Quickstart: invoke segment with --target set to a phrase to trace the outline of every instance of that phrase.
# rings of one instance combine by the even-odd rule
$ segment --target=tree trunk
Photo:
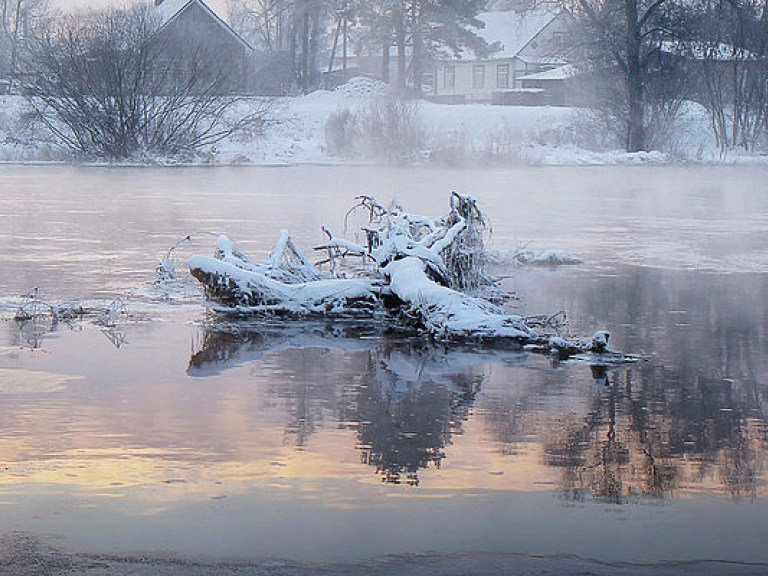
[[[390,83],[390,47],[389,38],[385,38],[382,45],[382,81],[386,83]]]
[[[343,44],[342,51],[342,58],[343,80],[346,81],[347,79],[348,57],[348,13],[345,11],[344,15],[342,37]]]
[[[333,68],[335,61],[335,57],[338,46],[338,42],[341,32],[343,24],[341,19],[339,19],[335,31],[333,43],[329,60],[328,70],[327,71],[329,75],[333,72]]]
[[[320,22],[319,3],[314,2],[310,13],[309,48],[308,68],[307,72],[308,76],[307,91],[310,91],[318,86],[318,74],[319,40],[320,31],[319,26]]]
[[[20,83],[17,77],[18,69],[18,50],[21,15],[21,10],[22,0],[17,0],[16,5],[16,9],[14,21],[14,26],[11,50],[10,73],[11,83],[16,84]]]
[[[644,150],[646,146],[645,137],[644,114],[644,92],[640,52],[642,39],[638,14],[637,0],[625,0],[625,13],[627,25],[627,71],[628,125],[626,146],[628,152],[636,152]]]
[[[303,94],[307,94],[309,90],[309,84],[308,79],[309,73],[309,54],[310,48],[309,44],[310,26],[310,19],[308,7],[307,8],[306,3],[302,9],[301,20],[300,62],[300,89]]]
[[[397,48],[397,71],[396,90],[400,95],[404,94],[406,86],[406,36],[404,16],[400,9],[394,9],[392,18],[395,35],[395,41]]]
[[[8,0],[0,0],[1,4],[0,5],[2,7],[0,15],[0,25],[3,31],[7,35],[11,34],[10,33],[8,25]]]
[[[290,56],[292,80],[296,83],[297,87],[300,80],[299,75],[299,67],[297,66],[298,50],[298,24],[296,16],[294,14],[290,19],[289,29],[290,49]]]
[[[423,40],[419,21],[420,17],[416,3],[413,4],[411,14],[412,44],[412,58],[411,65],[413,88],[413,93],[415,97],[420,99],[422,95],[423,57],[424,51]]]

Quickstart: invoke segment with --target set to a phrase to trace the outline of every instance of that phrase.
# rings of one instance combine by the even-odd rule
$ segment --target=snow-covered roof
[[[163,0],[163,2],[155,8],[160,20],[160,27],[162,28],[166,26],[188,8],[191,4],[196,4],[200,7],[221,27],[237,41],[249,49],[253,48],[238,34],[213,10],[202,0]]]
[[[562,58],[558,57],[544,56],[531,56],[518,54],[517,58],[521,61],[528,64],[535,64],[541,67],[557,67],[565,65],[566,61]]]
[[[163,26],[175,17],[189,4],[193,2],[193,0],[164,0],[160,5],[155,8],[157,14],[158,14],[160,21]]]
[[[500,43],[502,47],[501,51],[493,53],[493,58],[513,58],[531,42],[538,34],[558,16],[559,12],[555,10],[540,9],[521,12],[512,11],[496,12],[486,12],[478,15],[478,19],[484,23],[485,27],[477,31],[478,35],[484,39],[488,44]]]
[[[712,42],[678,41],[662,41],[660,48],[661,52],[683,57],[691,58],[695,60],[710,60],[724,62],[756,60],[756,55],[748,50],[720,42],[716,43]]]
[[[572,77],[576,75],[577,71],[573,65],[564,65],[548,70],[524,76],[517,78],[520,80],[564,80]]]

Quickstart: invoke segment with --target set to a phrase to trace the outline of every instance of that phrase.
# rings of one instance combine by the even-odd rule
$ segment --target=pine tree
[[[471,49],[480,55],[488,48],[476,31],[484,26],[476,17],[485,7],[485,0],[379,0],[375,2],[364,2],[365,6],[360,11],[360,20],[364,30],[363,38],[371,42],[380,42],[383,56],[383,78],[388,81],[389,47],[396,46],[397,74],[394,81],[399,92],[403,93],[410,87],[412,95],[421,96],[421,79],[427,62],[431,59],[460,53],[463,49]],[[408,47],[412,51],[408,59]]]

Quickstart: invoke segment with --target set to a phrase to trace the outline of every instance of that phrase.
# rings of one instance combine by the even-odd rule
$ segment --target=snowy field
[[[606,143],[603,130],[592,122],[584,110],[564,107],[495,106],[484,104],[446,105],[422,101],[411,105],[424,136],[424,145],[414,161],[444,163],[496,163],[526,165],[590,165],[682,162],[687,163],[729,163],[745,161],[761,161],[763,157],[733,156],[721,157],[713,140],[706,111],[700,106],[692,103],[687,106],[669,133],[651,152],[627,154]],[[358,78],[333,91],[320,90],[306,96],[280,99],[272,103],[271,120],[263,134],[241,134],[220,142],[195,161],[210,164],[327,164],[381,161],[376,159],[334,155],[329,149],[325,131],[330,117],[346,111],[355,114],[365,114],[372,104],[387,98],[387,85],[363,78]],[[58,147],[42,125],[32,120],[27,103],[19,96],[0,96],[0,162],[44,162],[73,160],[70,153]],[[242,102],[239,113],[262,101]]]

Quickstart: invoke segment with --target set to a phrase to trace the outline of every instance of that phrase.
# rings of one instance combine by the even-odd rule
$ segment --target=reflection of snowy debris
[[[14,306],[15,310],[13,317],[18,329],[18,344],[24,348],[36,349],[40,348],[44,337],[48,334],[56,331],[61,324],[76,330],[77,324],[75,320],[83,317],[87,312],[82,304],[74,303],[56,303],[45,301],[40,298],[40,292],[39,288],[35,288],[21,297],[21,302]],[[0,309],[10,307],[0,305]]]
[[[53,322],[57,322],[63,319],[68,319],[83,315],[85,312],[81,304],[66,303],[56,304],[42,300],[40,296],[39,288],[36,287],[22,297],[22,302],[19,306],[14,317],[16,320],[23,321],[45,316],[49,316]]]
[[[478,355],[470,351],[452,350],[449,356],[444,349],[422,344],[408,344],[401,346],[387,346],[376,350],[377,361],[376,380],[380,385],[382,394],[391,402],[398,402],[404,395],[428,382],[446,389],[453,394],[462,394],[466,392],[465,387],[458,384],[458,380],[467,383],[475,382],[484,376],[483,365]]]
[[[97,324],[106,327],[115,327],[120,321],[125,320],[128,316],[128,312],[124,303],[123,300],[118,298],[113,301],[107,308],[107,309],[98,316],[95,322]]]
[[[117,330],[113,328],[102,329],[102,332],[115,347],[119,348],[127,342],[126,336],[124,332]]]
[[[95,323],[101,327],[103,333],[115,347],[120,348],[126,341],[125,334],[118,328],[120,324],[125,322],[129,317],[128,311],[125,304],[122,299],[116,299],[110,304],[106,310],[97,317]]]
[[[88,322],[96,327],[118,348],[127,341],[123,329],[128,323],[150,320],[151,316],[147,305],[154,307],[156,303],[155,299],[129,300],[118,298],[109,302],[88,300],[69,302],[58,302],[43,300],[39,289],[35,288],[20,298],[7,301],[0,301],[0,320],[12,320],[18,329],[15,333],[20,347],[34,349],[40,348],[45,337],[63,327],[70,330],[81,331]],[[133,305],[138,304],[138,309]]]

